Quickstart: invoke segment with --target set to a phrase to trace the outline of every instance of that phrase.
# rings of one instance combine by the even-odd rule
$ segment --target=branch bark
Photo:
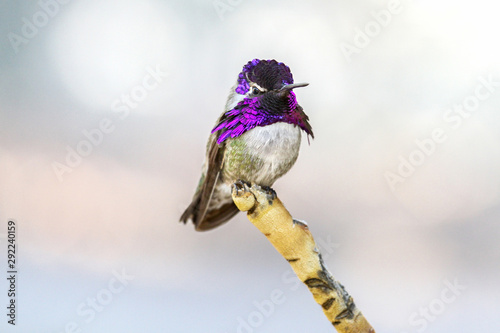
[[[375,333],[375,331],[357,307],[352,298],[340,283],[333,278],[324,265],[321,255],[305,222],[294,220],[271,188],[262,188],[257,185],[249,186],[243,182],[238,182],[233,185],[232,194],[233,200],[240,211],[246,211],[248,219],[264,234],[280,254],[287,260],[298,277],[309,289],[315,300],[322,308],[325,315],[339,333]]]

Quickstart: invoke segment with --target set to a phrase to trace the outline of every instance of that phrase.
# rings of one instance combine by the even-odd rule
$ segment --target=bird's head
[[[309,83],[294,83],[292,74],[288,66],[275,60],[263,60],[255,59],[248,62],[238,76],[237,83],[228,100],[226,111],[212,131],[213,132],[221,131],[217,143],[223,142],[227,137],[236,137],[257,126],[264,126],[278,122],[286,122],[299,126],[308,134],[313,136],[307,117],[298,104],[293,88],[306,87]]]
[[[269,92],[290,91],[294,88],[309,85],[307,84],[294,84],[293,76],[288,66],[275,60],[264,60],[254,59],[246,64],[238,77],[238,85],[235,90],[236,93],[250,97],[258,96]]]

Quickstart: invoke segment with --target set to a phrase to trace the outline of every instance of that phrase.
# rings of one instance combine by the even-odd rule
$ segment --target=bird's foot
[[[251,210],[254,206],[256,201],[254,195],[250,189],[252,184],[241,180],[239,180],[233,184],[232,188],[232,192],[233,200],[236,205],[240,211],[247,211]]]

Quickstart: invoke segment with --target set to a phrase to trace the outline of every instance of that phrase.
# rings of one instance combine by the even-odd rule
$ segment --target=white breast
[[[263,167],[256,176],[255,182],[264,185],[271,185],[278,178],[288,171],[294,164],[298,156],[301,140],[301,136],[300,127],[290,124],[281,122],[262,127],[258,126],[243,134],[247,150],[264,162]]]
[[[286,123],[280,122],[263,127],[258,126],[245,133],[245,140],[248,149],[259,152],[258,156],[267,160],[274,159],[285,159],[294,151],[299,151],[301,136],[300,127]]]

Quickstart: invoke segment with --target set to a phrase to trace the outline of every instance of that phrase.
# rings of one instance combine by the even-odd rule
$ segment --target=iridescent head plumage
[[[242,95],[242,100],[233,108],[225,113],[211,132],[218,132],[217,144],[220,144],[230,137],[236,137],[257,126],[264,126],[279,122],[285,122],[298,126],[308,134],[314,137],[311,127],[308,122],[308,118],[297,103],[296,97],[292,89],[307,86],[307,83],[295,84],[289,67],[284,64],[275,60],[265,60],[253,59],[246,64],[238,77],[235,93]]]
[[[240,94],[244,95],[252,88],[257,86],[266,91],[276,89],[280,89],[283,85],[293,84],[293,77],[289,67],[283,63],[279,63],[275,60],[267,60],[269,61],[255,59],[250,61],[244,66],[242,71],[238,77],[238,85],[235,91]]]

